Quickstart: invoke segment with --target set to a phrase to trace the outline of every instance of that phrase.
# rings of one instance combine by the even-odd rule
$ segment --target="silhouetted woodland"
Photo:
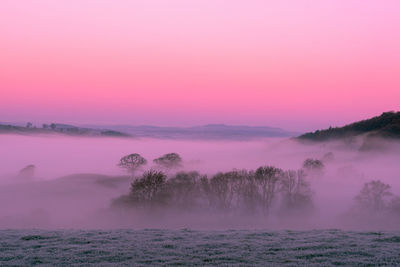
[[[151,170],[144,172],[142,176],[137,178],[132,182],[129,194],[120,197],[112,202],[114,206],[135,208],[149,211],[162,208],[175,209],[181,211],[212,211],[222,213],[258,214],[267,216],[273,209],[287,213],[295,213],[300,211],[304,214],[313,210],[313,193],[307,180],[308,171],[304,169],[287,171],[271,166],[262,166],[255,170],[234,170],[227,172],[220,172],[210,177],[194,171],[190,172],[178,172],[170,176],[161,171]]]
[[[347,138],[357,136],[362,134],[366,134],[370,137],[398,138],[400,138],[400,112],[384,112],[379,116],[369,119],[357,122],[347,125],[343,127],[338,127],[321,130],[304,134],[297,138],[301,140],[320,141],[332,140],[336,139]]]
[[[255,170],[237,169],[226,172],[221,172],[208,176],[195,171],[179,171],[172,174],[156,169],[147,170],[140,177],[135,177],[131,185],[129,193],[113,200],[112,207],[117,208],[129,208],[151,213],[162,210],[175,210],[179,212],[209,212],[219,214],[257,215],[268,216],[273,213],[280,215],[308,216],[315,211],[314,198],[314,193],[311,187],[312,180],[324,176],[325,163],[334,159],[333,153],[329,152],[324,155],[321,160],[309,158],[304,160],[301,170],[285,170],[272,166],[261,166]],[[393,216],[400,218],[400,197],[393,194],[390,186],[378,180],[374,180],[364,184],[359,194],[355,196],[353,205],[347,214],[359,218],[368,218]],[[148,161],[138,154],[131,154],[122,158],[120,165],[128,164],[128,171],[136,171],[137,167],[145,164]],[[177,153],[168,153],[152,161],[157,165],[164,165],[168,166],[177,164],[181,167],[182,159]]]

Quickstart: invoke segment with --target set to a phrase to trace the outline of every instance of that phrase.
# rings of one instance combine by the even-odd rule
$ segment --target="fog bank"
[[[384,225],[377,222],[369,224],[358,224],[356,220],[343,219],[354,204],[354,199],[365,183],[374,180],[379,180],[391,186],[391,193],[400,195],[400,152],[400,143],[384,141],[385,149],[360,149],[360,144],[339,142],[304,144],[288,139],[267,139],[252,141],[190,141],[146,139],[88,138],[0,135],[0,228],[153,228],[203,228],[207,229],[246,228],[283,228],[287,229],[344,228],[358,229],[367,228],[393,228],[396,224]],[[112,201],[130,192],[130,184],[135,178],[117,166],[121,156],[137,152],[149,162],[134,175],[137,179],[145,171],[156,167],[151,160],[170,152],[178,153],[183,159],[182,165],[179,169],[165,170],[169,178],[179,171],[195,171],[211,179],[217,172],[226,172],[236,169],[256,170],[259,166],[273,166],[285,170],[300,170],[306,158],[319,159],[324,162],[323,172],[306,176],[313,194],[313,213],[306,216],[294,216],[287,218],[276,216],[246,216],[240,213],[234,214],[211,213],[203,210],[180,212],[170,207],[151,214],[143,210],[112,208]],[[30,164],[35,166],[33,173],[19,171]]]

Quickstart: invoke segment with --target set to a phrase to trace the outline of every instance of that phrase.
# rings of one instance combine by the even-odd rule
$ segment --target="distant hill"
[[[58,123],[44,124],[40,127],[36,127],[29,123],[25,126],[6,124],[0,124],[0,133],[17,134],[59,134],[73,136],[103,136],[126,137],[142,137],[147,138],[195,140],[247,140],[259,138],[280,137],[293,137],[299,133],[286,131],[282,129],[264,126],[235,126],[220,124],[212,124],[200,126],[188,127],[168,127],[150,126],[144,125],[140,126],[122,125],[88,125],[78,126]]]
[[[26,127],[13,125],[9,124],[0,124],[0,134],[22,134],[26,135],[35,134],[58,134],[72,136],[105,136],[124,137],[128,137],[131,135],[114,130],[106,129],[94,129],[75,126],[71,125],[54,123],[48,124],[43,124],[40,128],[32,125],[28,123]]]
[[[279,137],[292,137],[298,135],[298,133],[286,131],[282,129],[264,126],[236,126],[220,124],[211,124],[207,125],[190,127],[166,127],[148,126],[144,125],[140,126],[122,125],[109,125],[105,126],[87,125],[90,128],[103,127],[117,131],[125,132],[133,135],[137,137],[160,138],[165,139],[192,139],[215,140],[246,140],[258,138]]]
[[[305,140],[318,141],[322,141],[346,138],[349,137],[353,137],[361,135],[365,135],[369,137],[400,138],[400,112],[384,112],[379,116],[369,119],[357,122],[341,127],[331,128],[323,130],[317,130],[317,131],[304,134],[298,137],[298,139]]]

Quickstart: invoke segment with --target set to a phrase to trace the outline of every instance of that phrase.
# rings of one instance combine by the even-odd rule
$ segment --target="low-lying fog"
[[[390,223],[382,223],[375,217],[382,217],[382,213],[372,214],[357,220],[351,211],[355,205],[355,198],[366,183],[376,179],[391,186],[390,192],[394,195],[400,195],[400,143],[385,143],[385,148],[361,149],[358,143],[333,142],[329,143],[303,144],[287,139],[270,139],[251,141],[192,141],[116,138],[91,138],[39,136],[0,135],[0,228],[128,228],[222,228],[278,228],[301,229],[317,228],[384,229],[400,228],[397,218],[400,214],[390,218]],[[169,179],[181,171],[196,171],[207,176],[209,181],[217,172],[226,172],[236,169],[256,170],[259,166],[273,166],[284,171],[302,169],[304,161],[308,158],[321,161],[324,166],[322,170],[308,173],[305,178],[312,193],[312,211],[301,211],[282,217],[282,211],[273,212],[279,208],[279,197],[274,198],[268,212],[250,213],[228,209],[222,211],[215,207],[204,209],[199,206],[183,210],[167,205],[136,206],[128,207],[115,205],[115,200],[129,194],[133,176],[117,165],[123,156],[137,152],[147,160],[147,164],[134,174],[139,179],[146,170],[157,168],[153,162],[154,159],[171,152],[178,153],[182,159],[181,167],[164,170]],[[276,195],[279,191],[279,186],[277,182]]]

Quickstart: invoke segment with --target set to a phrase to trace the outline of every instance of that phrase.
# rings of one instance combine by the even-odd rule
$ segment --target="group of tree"
[[[155,209],[175,209],[181,211],[206,211],[222,213],[258,214],[266,216],[271,214],[272,210],[287,214],[300,213],[304,214],[313,210],[313,194],[308,183],[306,171],[302,169],[297,171],[291,170],[286,171],[272,166],[262,166],[255,170],[235,170],[227,172],[220,172],[210,177],[196,172],[179,172],[169,177],[162,171],[152,170],[144,172],[142,176],[132,182],[129,194],[119,197],[113,201],[114,206],[135,208],[151,212]]]
[[[55,130],[56,128],[56,124],[52,123],[51,122],[50,127],[48,124],[44,123],[43,125],[42,123],[42,128],[45,129],[52,128],[50,129]],[[36,128],[36,126],[34,126],[32,122],[27,122],[26,127],[27,128],[34,128],[32,127]]]
[[[309,158],[307,158],[303,163],[303,169],[307,171],[308,172],[315,173],[319,173],[323,172],[325,166],[322,160],[315,159]]]
[[[45,129],[49,129],[49,128],[53,130],[57,129],[56,128],[56,124],[55,123],[51,123],[50,125],[45,123],[43,125],[42,123],[42,128]]]
[[[133,176],[139,170],[145,165],[147,164],[147,160],[138,153],[134,153],[122,157],[118,164],[119,167],[124,169]],[[175,153],[169,153],[153,160],[153,163],[160,168],[167,170],[175,168],[182,166],[182,159],[179,154]]]
[[[153,169],[146,171],[140,176],[135,178],[131,185],[129,193],[113,200],[113,207],[126,207],[143,210],[151,213],[155,210],[166,210],[175,209],[179,211],[204,211],[233,214],[248,214],[268,216],[272,213],[283,215],[303,215],[308,214],[314,210],[313,195],[310,184],[310,178],[322,175],[325,167],[324,163],[334,159],[333,153],[326,153],[321,160],[308,158],[304,161],[301,170],[285,170],[272,166],[261,166],[255,170],[234,170],[226,172],[219,172],[211,176],[203,175],[195,171],[184,172],[180,171],[172,174],[158,169]],[[349,214],[385,218],[385,215],[394,215],[400,217],[400,197],[393,194],[391,190],[391,186],[378,180],[374,180],[364,184],[361,190],[354,199],[354,204]],[[147,160],[138,154],[131,154],[121,158],[119,166],[125,169],[133,175],[137,173],[138,169],[146,164]],[[181,165],[182,160],[178,154],[170,153],[153,160],[155,164],[167,170]]]

